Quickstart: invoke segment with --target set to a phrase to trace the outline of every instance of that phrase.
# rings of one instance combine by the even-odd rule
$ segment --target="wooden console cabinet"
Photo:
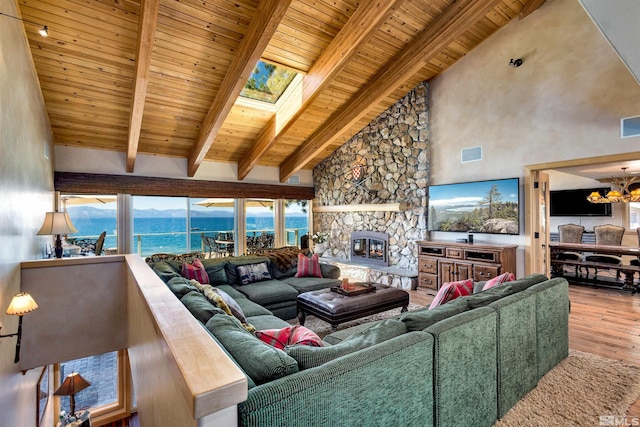
[[[505,272],[516,273],[516,245],[497,245],[481,243],[462,243],[443,241],[418,241],[418,261],[419,267],[418,286],[430,288],[436,290],[445,282],[472,279],[476,281],[488,280]]]

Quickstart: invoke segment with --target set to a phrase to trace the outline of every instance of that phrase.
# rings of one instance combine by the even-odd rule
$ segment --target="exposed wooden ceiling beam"
[[[284,16],[292,0],[261,0],[249,25],[245,37],[240,46],[201,127],[200,133],[188,160],[188,176],[193,177],[205,157],[241,91]]]
[[[276,134],[273,128],[263,130],[254,144],[238,164],[238,179],[243,180],[258,163],[260,159],[278,140],[303,114],[317,96],[348,63],[362,45],[366,43],[370,38],[405,0],[395,0],[393,1],[369,1],[361,4],[311,68],[303,80],[302,103],[298,110]]]
[[[434,57],[445,47],[498,4],[501,0],[460,0],[454,3],[427,28],[416,37],[395,57],[384,66],[360,91],[329,118],[323,125],[280,165],[280,181],[284,182],[312,159],[348,128],[366,114],[369,109],[377,105],[402,82],[420,70],[424,64]]]
[[[156,30],[160,0],[143,0],[141,4],[141,9],[138,26],[138,33],[134,87],[130,114],[126,164],[126,171],[132,173],[134,170],[145,103],[148,81],[148,77],[155,31]]]
[[[525,18],[536,10],[544,4],[546,0],[529,0],[524,6],[520,12],[519,17],[520,21],[521,20]]]

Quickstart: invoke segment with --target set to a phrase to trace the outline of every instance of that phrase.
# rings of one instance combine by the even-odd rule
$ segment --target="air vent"
[[[482,149],[481,145],[476,147],[466,148],[461,150],[461,162],[463,163],[482,160]]]
[[[635,117],[623,118],[621,121],[621,138],[625,138],[629,137],[640,136],[640,115]]]
[[[299,184],[300,182],[300,176],[296,175],[292,175],[288,180],[287,182],[290,184]]]

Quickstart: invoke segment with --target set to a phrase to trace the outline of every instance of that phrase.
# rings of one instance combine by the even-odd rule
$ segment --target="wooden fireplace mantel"
[[[373,211],[402,211],[407,210],[409,206],[408,203],[402,202],[398,202],[394,203],[368,204],[331,205],[323,206],[313,206],[313,212],[350,212]]]

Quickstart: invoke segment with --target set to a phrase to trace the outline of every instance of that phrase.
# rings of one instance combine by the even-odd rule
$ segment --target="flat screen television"
[[[520,210],[519,185],[519,178],[504,179],[429,186],[428,230],[433,231],[465,232],[519,235],[519,214]]]
[[[549,212],[551,217],[568,216],[612,216],[611,204],[607,203],[592,203],[587,200],[587,196],[597,190],[603,197],[611,189],[607,187],[595,188],[550,191]]]

